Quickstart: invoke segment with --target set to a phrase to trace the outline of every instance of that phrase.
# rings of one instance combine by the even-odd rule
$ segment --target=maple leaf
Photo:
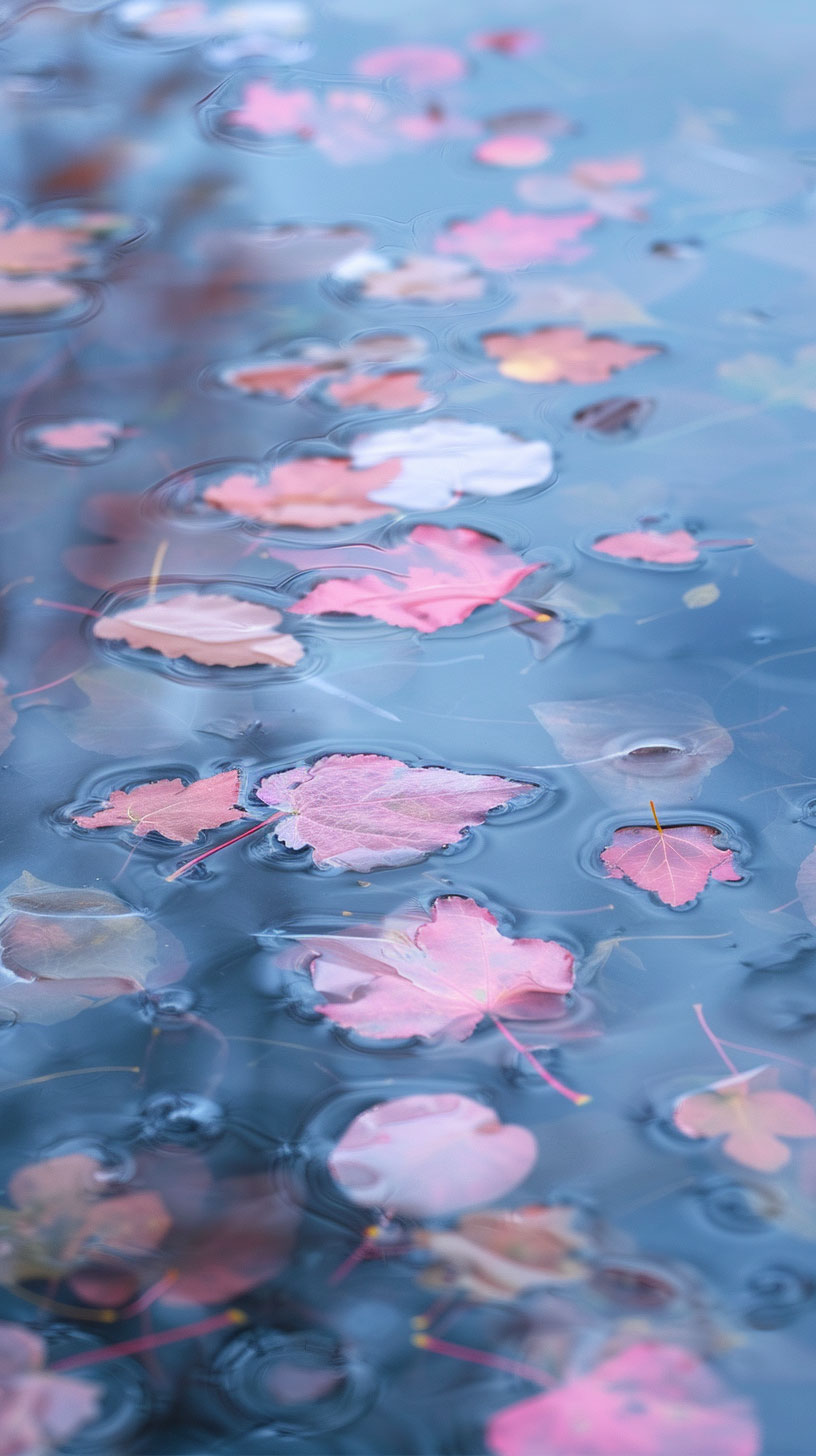
[[[384,486],[398,475],[400,461],[389,458],[370,468],[355,468],[350,459],[331,457],[303,457],[272,467],[265,483],[248,474],[233,474],[207,489],[203,498],[210,504],[222,510],[267,524],[303,526],[318,529],[356,523],[392,513],[393,507],[370,500],[369,493]]]
[[[109,450],[122,433],[122,426],[109,420],[72,420],[41,427],[38,432],[38,439],[48,449],[71,456]]]
[[[526,565],[494,539],[469,528],[448,529],[426,525],[414,528],[400,546],[380,554],[384,576],[374,574],[348,580],[337,578],[320,584],[290,608],[291,613],[315,615],[337,613],[376,618],[399,627],[412,627],[425,633],[462,622],[479,606],[498,601],[538,568],[539,563]]]
[[[635,434],[649,419],[655,408],[655,401],[647,398],[612,396],[576,411],[571,420],[577,428],[606,437],[621,434]]]
[[[4,917],[0,922],[0,951],[3,967],[15,977],[0,983],[0,1009],[23,1021],[48,1024],[71,1017],[99,1002],[178,979],[187,967],[178,942],[167,931],[158,931],[121,899],[107,892],[69,888],[48,884],[25,872],[0,897]]]
[[[320,758],[314,763],[271,775],[260,782],[257,797],[286,816],[271,831],[291,849],[313,848],[315,864],[362,871],[414,863],[444,846],[461,841],[465,827],[483,823],[489,811],[535,789],[535,785],[493,776],[468,774],[437,767],[410,767],[400,760],[373,754],[335,754]]]
[[[367,79],[397,78],[409,90],[418,90],[453,83],[462,79],[466,71],[465,61],[457,52],[447,47],[414,44],[387,47],[366,53],[355,60],[354,69],[356,74]]]
[[[132,606],[100,618],[94,623],[93,633],[100,640],[125,641],[132,649],[150,648],[170,659],[186,657],[199,664],[235,667],[259,663],[278,666],[293,666],[303,657],[303,647],[294,637],[275,631],[283,616],[279,611],[254,602],[238,599],[228,595],[186,592],[165,599]]]
[[[464,1041],[486,1016],[536,1020],[557,1017],[574,982],[573,955],[557,942],[525,938],[511,939],[500,933],[495,916],[471,899],[453,896],[436,899],[430,919],[413,929],[400,920],[386,921],[379,932],[366,927],[367,933],[301,937],[301,943],[312,958],[309,968],[316,991],[330,999],[316,1008],[335,1023],[374,1038],[445,1035]]]
[[[643,561],[651,564],[670,565],[688,564],[698,559],[700,552],[695,538],[685,530],[662,532],[654,530],[637,530],[597,538],[591,549],[600,554],[622,559]]]
[[[761,1074],[767,1076],[763,1067],[750,1072],[718,1080],[702,1091],[681,1097],[674,1106],[673,1119],[680,1131],[690,1138],[708,1138],[724,1136],[723,1151],[736,1162],[762,1172],[776,1172],[790,1161],[791,1150],[782,1139],[816,1138],[816,1111],[809,1102],[794,1094],[774,1088],[755,1090],[750,1083]]]
[[[350,445],[351,460],[358,469],[389,465],[392,473],[388,484],[371,491],[372,498],[387,505],[417,509],[442,509],[452,505],[462,493],[495,497],[549,481],[553,467],[553,451],[544,440],[526,441],[493,426],[461,421],[453,418],[435,417],[427,422],[355,436]]]
[[[688,1456],[692,1451],[707,1456],[760,1456],[760,1435],[747,1402],[727,1396],[718,1378],[688,1349],[675,1345],[645,1342],[632,1346],[550,1392],[523,1400],[498,1412],[489,1421],[486,1433],[487,1447],[498,1456],[578,1456]]]
[[[521,132],[511,132],[492,137],[478,145],[473,152],[477,161],[490,165],[514,167],[524,167],[537,165],[549,159],[552,154],[551,144],[541,137],[534,134],[525,134]]]
[[[711,826],[692,824],[660,829],[644,826],[628,826],[614,831],[612,844],[600,854],[610,877],[627,879],[638,886],[656,894],[663,903],[676,907],[690,903],[704,890],[709,878],[722,882],[737,882],[742,878],[733,867],[733,851],[716,848],[713,842],[720,832]]]
[[[515,1209],[470,1213],[459,1220],[455,1230],[418,1230],[413,1241],[437,1259],[423,1278],[423,1283],[457,1289],[473,1300],[512,1300],[529,1290],[550,1286],[559,1287],[585,1277],[586,1266],[581,1257],[590,1240],[575,1228],[576,1209],[568,1205],[543,1206],[530,1205]]]
[[[0,233],[0,273],[21,275],[69,272],[85,264],[87,259],[82,247],[86,239],[86,230],[44,225],[28,222],[21,222]]]
[[[661,352],[657,346],[632,344],[604,335],[588,335],[580,328],[566,327],[543,327],[519,334],[500,332],[484,334],[482,340],[487,356],[499,360],[499,372],[506,377],[529,383],[554,383],[565,381],[579,384],[598,383],[607,380],[613,372],[626,368]]]
[[[228,123],[235,127],[244,127],[264,136],[298,136],[304,139],[312,134],[316,122],[317,104],[313,93],[305,89],[285,91],[264,80],[253,80],[246,83],[239,108],[226,114]]]
[[[240,793],[241,782],[239,770],[230,770],[185,785],[181,779],[164,779],[142,784],[131,790],[113,790],[104,807],[92,815],[73,815],[74,822],[84,829],[95,829],[112,826],[128,826],[140,838],[154,831],[167,839],[182,843],[192,843],[204,830],[221,826],[245,816],[246,811],[234,805]]]
[[[375,1104],[354,1118],[329,1157],[329,1171],[339,1189],[353,1203],[414,1217],[437,1217],[501,1197],[525,1178],[537,1160],[538,1148],[531,1131],[521,1126],[501,1123],[493,1110],[471,1098],[455,1093],[413,1095]]]
[[[44,1369],[48,1351],[44,1340],[33,1331],[11,1323],[0,1323],[0,1456],[49,1456],[100,1414],[103,1389],[100,1385]]]
[[[467,262],[461,259],[416,255],[409,255],[390,267],[363,268],[351,281],[360,281],[362,294],[368,298],[395,301],[406,299],[432,303],[445,303],[480,298],[485,292],[485,279]],[[345,270],[342,276],[348,278],[349,273]]]
[[[243,365],[223,371],[224,383],[245,393],[268,395],[279,395],[290,400],[295,399],[310,386],[342,368],[342,364],[326,364],[322,366],[310,363],[301,363],[294,360],[283,360]]]
[[[416,371],[396,371],[371,377],[364,374],[352,375],[345,379],[332,381],[325,392],[331,401],[345,408],[360,406],[388,411],[420,410],[432,402],[433,395],[421,388],[422,375]]]
[[[473,258],[485,268],[503,271],[516,269],[547,262],[574,262],[585,256],[589,250],[578,241],[582,233],[600,221],[596,212],[586,211],[552,217],[542,217],[535,214],[516,214],[502,208],[496,208],[474,222],[461,221],[452,223],[435,241],[436,251],[444,254],[465,255]]]
[[[83,296],[82,292],[74,285],[59,279],[48,277],[12,277],[0,276],[0,314],[31,316],[52,313],[78,302]]]

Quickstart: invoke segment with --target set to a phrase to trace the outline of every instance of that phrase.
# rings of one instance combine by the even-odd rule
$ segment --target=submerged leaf
[[[488,357],[499,360],[498,369],[503,376],[523,382],[550,384],[565,381],[580,384],[599,383],[608,379],[614,372],[631,366],[662,351],[654,345],[633,345],[604,335],[588,335],[580,328],[566,327],[542,327],[523,334],[499,332],[484,334],[483,344]]]
[[[126,641],[131,648],[150,648],[170,659],[186,657],[200,664],[234,667],[260,663],[277,666],[293,666],[303,655],[303,647],[294,637],[275,631],[282,618],[280,611],[227,595],[187,592],[165,599],[127,608],[100,618],[94,623],[93,634],[101,640]]]
[[[751,1084],[765,1070],[761,1068],[748,1073],[719,1080],[700,1092],[681,1097],[675,1105],[673,1117],[678,1129],[690,1138],[708,1138],[724,1136],[723,1151],[736,1162],[762,1172],[776,1172],[790,1161],[792,1151],[781,1139],[816,1138],[816,1111],[811,1104],[795,1094],[773,1089],[755,1090]]]
[[[713,842],[718,836],[718,831],[710,826],[691,824],[661,829],[645,826],[631,826],[615,830],[612,843],[600,854],[610,877],[627,879],[639,887],[654,893],[666,904],[676,907],[689,903],[702,893],[710,878],[722,882],[739,882],[742,878],[734,868],[732,851],[718,848]]]
[[[32,1330],[10,1323],[1,1323],[0,1328],[0,1456],[49,1456],[100,1415],[103,1390],[100,1385],[44,1369],[48,1351],[44,1340]]]
[[[210,504],[231,514],[273,525],[293,525],[320,529],[361,522],[392,513],[390,506],[372,501],[371,493],[380,490],[399,474],[400,461],[388,458],[370,468],[360,468],[347,458],[316,456],[290,460],[272,468],[265,483],[248,474],[232,474],[204,491],[204,499]]]
[[[313,848],[315,864],[362,871],[414,863],[441,847],[460,842],[467,827],[483,823],[489,811],[533,790],[535,785],[488,775],[468,774],[437,767],[411,767],[396,759],[374,754],[331,754],[312,763],[263,778],[256,793],[266,803],[286,816],[272,828],[277,838],[291,849]]]
[[[191,843],[205,830],[226,824],[245,816],[246,810],[234,807],[242,785],[238,770],[229,770],[185,785],[181,779],[166,779],[145,783],[127,791],[113,790],[105,806],[92,815],[73,815],[74,822],[83,828],[92,829],[114,826],[126,826],[132,828],[135,835],[142,837],[152,832],[179,843]]]
[[[419,1218],[436,1217],[494,1200],[506,1194],[527,1176],[539,1155],[534,1135],[522,1126],[501,1123],[492,1108],[456,1093],[410,1095],[373,1105],[354,1119],[334,1148],[329,1160],[330,1173],[344,1195],[353,1203]]]
[[[601,537],[594,541],[592,548],[596,553],[621,559],[645,561],[651,564],[668,565],[687,564],[697,560],[700,553],[696,540],[689,532],[682,530],[663,532],[655,530],[644,529]]]
[[[421,1230],[415,1236],[415,1243],[437,1259],[422,1282],[455,1287],[472,1300],[512,1300],[529,1290],[550,1286],[559,1287],[585,1277],[588,1268],[581,1258],[590,1240],[576,1229],[576,1209],[569,1205],[530,1205],[519,1208],[468,1214],[459,1220],[455,1230]]]
[[[544,217],[534,214],[515,214],[503,208],[496,208],[474,222],[455,222],[435,240],[435,249],[441,253],[472,257],[483,267],[496,270],[512,270],[548,262],[575,262],[587,255],[589,249],[579,241],[583,233],[599,221],[597,214],[590,211],[564,213],[554,217]]]

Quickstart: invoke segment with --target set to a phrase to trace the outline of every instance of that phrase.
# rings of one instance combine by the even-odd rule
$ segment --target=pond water
[[[77,3],[4,11],[0,307],[3,356],[3,859],[0,996],[2,1126],[0,1451],[328,1456],[806,1456],[812,1448],[816,1265],[816,759],[813,752],[816,159],[812,8],[803,4],[523,0],[322,0]]]

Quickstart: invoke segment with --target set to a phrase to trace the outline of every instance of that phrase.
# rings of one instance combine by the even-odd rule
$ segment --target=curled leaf
[[[100,618],[94,623],[93,632],[97,638],[109,641],[125,641],[131,648],[155,650],[168,659],[184,657],[201,664],[234,667],[260,663],[277,666],[293,666],[303,655],[303,647],[294,637],[275,631],[282,618],[280,611],[259,604],[225,595],[187,592],[175,596],[130,607]]]

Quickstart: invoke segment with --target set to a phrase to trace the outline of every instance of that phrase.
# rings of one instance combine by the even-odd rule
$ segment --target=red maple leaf
[[[314,615],[336,613],[373,617],[399,627],[411,627],[424,632],[463,622],[478,606],[497,601],[538,568],[537,564],[527,565],[496,540],[480,532],[465,528],[449,529],[424,524],[411,531],[405,541],[391,551],[378,553],[383,575],[367,575],[353,579],[334,578],[317,586],[290,609],[293,613]]]
[[[240,792],[240,774],[236,769],[228,771],[185,785],[181,779],[164,779],[139,785],[130,791],[113,790],[105,806],[92,815],[73,815],[74,822],[84,828],[95,829],[112,826],[128,826],[140,838],[154,831],[166,839],[184,843],[192,843],[202,831],[229,823],[244,816],[246,811],[234,806]]]
[[[718,836],[718,831],[710,826],[693,824],[660,829],[647,826],[628,826],[614,831],[612,844],[602,851],[601,857],[611,878],[627,878],[638,886],[654,893],[666,904],[676,907],[693,901],[704,889],[710,877],[721,882],[737,882],[742,878],[733,867],[733,851],[718,848],[713,842]]]

